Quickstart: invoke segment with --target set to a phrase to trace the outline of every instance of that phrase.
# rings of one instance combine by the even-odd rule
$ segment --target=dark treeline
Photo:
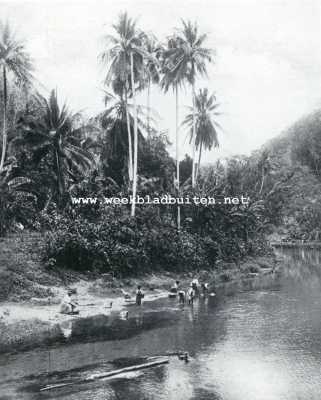
[[[235,157],[211,166],[201,167],[202,153],[218,146],[219,115],[217,97],[205,88],[196,90],[197,78],[206,75],[207,66],[215,56],[214,50],[206,48],[206,36],[199,32],[198,24],[182,21],[180,28],[163,42],[139,29],[136,22],[122,13],[111,30],[112,34],[105,36],[105,47],[98,57],[106,72],[102,110],[98,115],[86,119],[79,113],[71,111],[66,104],[61,104],[55,90],[46,99],[35,88],[32,61],[23,44],[15,35],[8,24],[2,24],[0,34],[1,101],[0,226],[0,235],[23,228],[45,232],[47,242],[44,257],[50,267],[58,266],[84,270],[112,271],[120,275],[152,270],[212,269],[218,260],[238,262],[244,257],[266,252],[264,237],[286,221],[285,210],[294,177],[298,174],[296,166],[275,155],[271,146],[248,157]],[[150,88],[158,84],[165,92],[173,90],[178,108],[180,91],[183,86],[191,89],[192,105],[182,121],[176,120],[176,135],[189,135],[192,157],[187,155],[179,163],[180,153],[177,145],[175,160],[167,151],[170,143],[166,133],[158,130]],[[156,196],[160,195],[213,197],[236,196],[250,196],[249,204],[217,206],[161,206],[151,205],[137,206],[71,205],[70,197],[120,197],[134,194]],[[298,138],[291,154],[297,161],[311,169],[318,180],[320,156],[317,133]],[[147,92],[147,105],[137,104],[137,92]]]

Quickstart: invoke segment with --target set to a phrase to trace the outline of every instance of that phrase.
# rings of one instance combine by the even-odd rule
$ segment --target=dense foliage
[[[261,234],[246,236],[244,229],[245,219],[240,230],[233,228],[233,217],[236,221],[242,216],[231,213],[229,220],[230,226],[230,233],[226,228],[226,219],[216,220],[215,233],[205,230],[196,232],[191,225],[179,233],[171,220],[160,217],[156,209],[149,207],[142,209],[138,208],[136,218],[132,219],[129,214],[119,210],[108,208],[102,211],[102,215],[87,219],[77,212],[74,218],[66,215],[60,215],[53,218],[50,222],[52,229],[47,234],[47,245],[45,258],[49,266],[69,267],[77,270],[86,271],[112,272],[117,276],[134,275],[142,272],[159,271],[172,271],[201,270],[214,268],[216,263],[220,259],[237,262],[247,255],[263,254],[265,250],[265,243]],[[214,231],[214,222],[211,230]]]

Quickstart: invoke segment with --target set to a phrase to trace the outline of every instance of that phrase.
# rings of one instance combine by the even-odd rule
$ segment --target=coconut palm
[[[217,103],[215,94],[209,94],[207,89],[200,89],[197,95],[195,96],[194,107],[189,107],[190,113],[188,113],[183,123],[184,125],[188,126],[190,133],[190,143],[195,137],[195,148],[199,151],[199,155],[195,177],[196,180],[199,171],[203,147],[206,150],[210,150],[214,147],[218,147],[219,145],[217,128],[221,128],[219,123],[216,120],[220,114],[217,110],[219,104]]]
[[[124,98],[116,94],[115,95],[106,91],[105,90],[104,100],[106,109],[97,115],[96,120],[104,131],[106,132],[104,139],[106,146],[102,146],[107,150],[107,160],[115,165],[116,162],[118,171],[123,170],[124,165],[130,161],[123,156],[128,153],[128,137],[126,132],[127,128],[127,120],[129,123],[131,131],[133,131],[134,122],[133,107],[131,104],[125,102]],[[142,132],[147,132],[147,127],[144,121],[145,119],[145,113],[143,107],[138,106],[138,146],[140,149],[145,140]],[[118,183],[123,183],[123,178],[117,179]]]
[[[207,34],[199,34],[198,24],[182,20],[182,28],[178,32],[176,41],[177,45],[176,50],[171,57],[171,64],[173,67],[172,73],[177,76],[183,77],[191,86],[192,90],[193,108],[194,112],[193,125],[192,131],[193,131],[192,147],[193,157],[192,186],[195,187],[195,153],[196,147],[195,142],[196,138],[195,131],[195,84],[197,75],[204,76],[207,74],[206,63],[212,61],[212,50],[204,47],[204,43],[207,38]]]
[[[133,159],[132,168],[129,174],[133,180],[133,199],[136,199],[137,181],[137,166],[138,144],[138,130],[137,115],[136,92],[137,87],[143,79],[144,63],[144,58],[148,58],[149,56],[143,47],[144,39],[144,33],[138,29],[136,21],[128,17],[127,13],[122,13],[119,17],[117,24],[113,25],[115,36],[111,35],[106,35],[105,40],[109,48],[101,54],[101,60],[110,65],[106,79],[106,83],[110,83],[114,79],[119,79],[123,84],[125,95],[125,100],[127,103],[127,96],[129,89],[129,78],[131,83],[131,89],[133,100],[134,126],[134,153],[133,158],[130,150],[132,146],[129,122],[129,116],[127,115],[128,138],[129,144],[129,159]],[[132,204],[131,216],[135,216],[135,200]]]
[[[162,67],[163,76],[161,82],[161,86],[166,93],[171,87],[175,93],[176,113],[176,126],[175,130],[176,134],[176,186],[177,191],[179,191],[180,182],[179,159],[179,88],[183,86],[187,77],[184,70],[179,67],[179,59],[178,55],[181,51],[180,48],[180,44],[178,39],[175,35],[168,38],[166,45],[162,50]],[[178,205],[177,219],[177,223],[178,231],[180,228],[180,208]]]
[[[7,116],[8,94],[8,75],[12,75],[15,81],[20,85],[30,82],[32,77],[31,73],[33,69],[30,57],[26,51],[23,42],[19,41],[8,23],[0,23],[0,68],[2,69],[3,99],[3,118],[2,141],[2,148],[0,164],[0,173],[3,169],[6,155],[7,145]]]
[[[146,76],[147,94],[147,127],[148,137],[150,137],[151,131],[151,105],[151,88],[152,84],[158,84],[160,80],[160,63],[156,61],[161,57],[162,49],[156,38],[153,34],[144,35],[144,46],[146,51],[150,57],[145,59],[145,67],[144,71]]]
[[[85,136],[81,133],[89,129],[92,131],[94,127],[85,126],[77,127],[76,125],[79,120],[79,114],[72,114],[64,103],[61,109],[58,103],[56,90],[53,90],[48,100],[41,98],[39,110],[40,116],[28,116],[20,121],[19,128],[20,136],[13,142],[17,145],[23,145],[30,148],[38,162],[44,160],[52,166],[53,178],[53,189],[57,194],[60,205],[66,192],[66,186],[67,180],[76,181],[91,171],[95,164],[93,153],[81,147],[81,139]]]

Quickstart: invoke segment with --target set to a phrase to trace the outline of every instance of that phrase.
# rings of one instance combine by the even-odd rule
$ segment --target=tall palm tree
[[[151,90],[152,84],[158,84],[160,80],[160,63],[156,61],[159,59],[161,55],[162,49],[156,38],[153,34],[146,34],[144,38],[144,46],[146,51],[150,57],[145,59],[145,67],[144,71],[146,76],[147,92],[147,127],[148,137],[150,137],[151,131]]]
[[[179,55],[181,52],[179,39],[174,35],[168,38],[166,45],[162,50],[162,68],[163,76],[161,82],[161,86],[166,93],[171,87],[175,93],[176,115],[175,127],[176,137],[176,188],[179,192],[180,184],[179,157],[179,88],[183,86],[187,77],[184,69],[181,68]],[[180,208],[178,205],[177,210],[177,227],[180,231]]]
[[[114,35],[105,35],[104,40],[107,47],[100,55],[101,62],[108,65],[108,69],[105,81],[106,85],[112,84],[114,91],[125,99],[127,124],[128,146],[128,175],[130,182],[132,182],[133,176],[132,138],[128,113],[128,99],[130,87],[129,83],[130,69],[130,46],[131,40],[136,36],[135,27],[128,18],[126,13],[120,14],[117,24],[113,24]]]
[[[85,176],[92,169],[95,164],[94,155],[82,147],[81,142],[84,136],[82,132],[88,129],[93,130],[94,128],[85,126],[77,127],[76,123],[79,118],[79,114],[72,114],[64,103],[61,109],[58,103],[56,90],[53,90],[48,100],[41,98],[39,112],[40,116],[28,116],[20,121],[19,128],[20,135],[15,141],[15,145],[23,145],[29,147],[37,160],[45,160],[52,166],[54,178],[53,181],[53,189],[57,192],[58,202],[61,204],[66,193],[66,186],[67,180],[77,181],[81,177]]]
[[[137,115],[136,92],[137,87],[142,80],[144,68],[144,58],[149,56],[143,47],[144,37],[144,33],[137,28],[137,22],[128,17],[127,13],[122,13],[119,17],[117,24],[113,25],[115,36],[111,35],[107,35],[105,39],[109,48],[101,54],[102,61],[109,63],[109,69],[106,79],[106,83],[110,82],[114,79],[119,79],[123,84],[125,89],[126,102],[129,89],[129,79],[130,81],[133,100],[134,126],[134,154],[132,155],[130,148],[132,148],[130,131],[129,116],[127,115],[129,150],[129,159],[133,159],[132,167],[130,172],[133,182],[133,197],[131,215],[135,216],[135,204],[137,185],[137,167],[138,145],[138,130]]]
[[[206,150],[211,150],[213,146],[218,147],[219,145],[217,128],[221,128],[220,124],[215,120],[220,114],[217,110],[219,104],[217,103],[215,94],[209,94],[207,89],[200,89],[195,98],[193,107],[189,107],[190,111],[183,122],[184,125],[188,126],[190,133],[190,143],[195,137],[195,146],[199,153],[197,167],[195,175],[195,180],[197,178],[200,166],[203,147]]]
[[[30,57],[26,51],[23,42],[17,39],[15,34],[10,27],[8,22],[4,23],[0,23],[0,68],[2,69],[3,99],[3,118],[2,141],[2,147],[0,165],[0,173],[3,169],[6,155],[7,145],[7,117],[8,95],[8,75],[12,75],[16,82],[25,84],[31,81],[32,77],[31,73],[33,69],[32,63]]]
[[[184,77],[191,86],[193,103],[193,128],[192,151],[193,153],[192,186],[195,187],[195,153],[196,147],[195,140],[196,142],[195,127],[195,83],[197,75],[203,76],[207,75],[206,64],[208,62],[212,62],[213,51],[211,49],[204,47],[204,43],[207,38],[207,34],[199,34],[198,24],[182,20],[182,28],[178,30],[177,39],[178,47],[177,45],[177,50],[172,56],[172,65],[174,65],[173,73]]]

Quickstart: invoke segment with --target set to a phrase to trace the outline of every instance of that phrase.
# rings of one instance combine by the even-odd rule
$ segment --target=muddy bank
[[[209,283],[210,292],[214,292],[218,300],[223,296],[235,294],[244,291],[275,287],[279,284],[282,273],[282,263],[274,257],[261,257],[254,259],[248,259],[240,265],[226,264],[219,265],[215,271],[199,271],[198,273],[153,275],[120,281],[116,281],[106,276],[91,282],[85,281],[76,282],[72,286],[77,288],[80,304],[80,315],[71,317],[59,313],[59,300],[67,288],[56,288],[56,295],[45,299],[33,298],[27,302],[19,303],[0,303],[0,353],[24,351],[41,346],[48,346],[63,343],[71,331],[71,327],[83,323],[90,325],[94,318],[96,325],[94,339],[99,341],[99,333],[100,325],[105,328],[112,325],[123,318],[127,318],[125,311],[129,311],[129,318],[136,318],[138,314],[150,312],[153,301],[162,297],[167,297],[169,289],[175,280],[179,279],[183,288],[187,288],[192,278],[196,277],[201,281]],[[124,300],[123,291],[127,292],[134,296],[134,291],[137,284],[141,284],[145,291],[146,295],[143,307],[131,306]],[[110,302],[114,303],[110,309]]]

